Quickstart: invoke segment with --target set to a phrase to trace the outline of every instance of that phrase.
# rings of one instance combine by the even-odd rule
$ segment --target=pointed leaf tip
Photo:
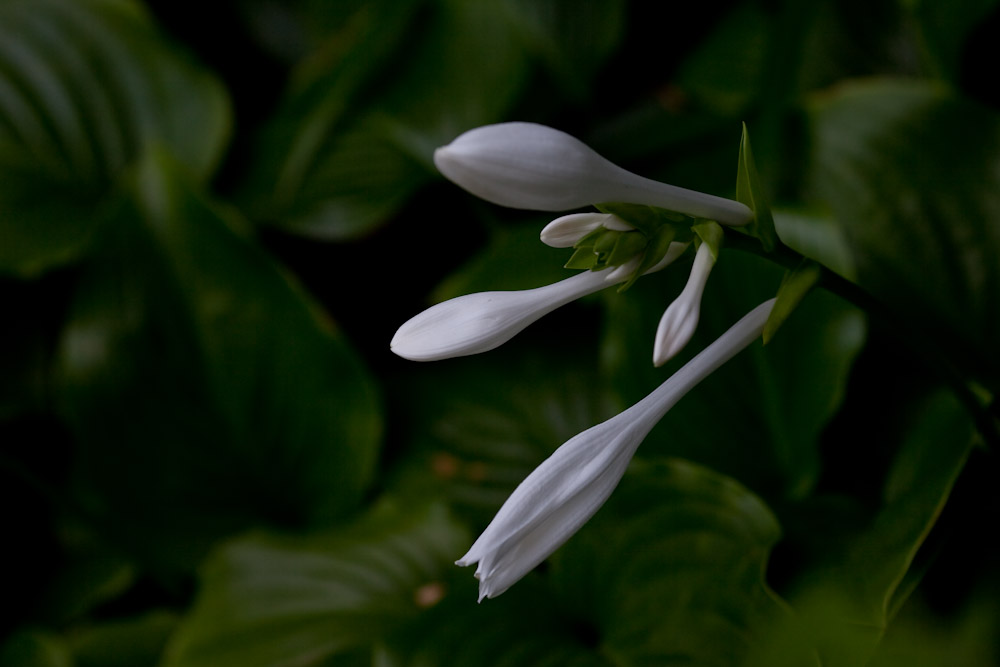
[[[742,132],[738,164],[736,191],[736,199],[750,208],[755,218],[747,225],[737,229],[760,240],[765,250],[770,252],[776,247],[778,240],[773,219],[754,160],[747,127],[745,121],[742,125]]]

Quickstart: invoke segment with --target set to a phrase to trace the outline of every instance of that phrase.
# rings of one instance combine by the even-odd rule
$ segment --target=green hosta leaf
[[[86,540],[75,540],[64,546],[64,563],[46,583],[39,593],[38,612],[51,624],[60,626],[79,619],[99,606],[121,596],[136,582],[136,568],[119,555],[110,552],[90,536]],[[63,527],[63,531],[70,534],[82,532],[78,527],[68,528]],[[87,544],[74,544],[77,541]]]
[[[60,402],[80,445],[78,474],[94,514],[106,522],[105,528],[147,560],[161,566],[190,567],[211,541],[234,530],[267,521],[308,525],[323,524],[354,510],[370,479],[380,435],[379,405],[369,376],[340,334],[290,279],[237,230],[241,222],[202,197],[180,173],[177,163],[157,153],[136,169],[79,288],[60,347]]]
[[[714,29],[699,47],[683,60],[678,75],[678,84],[684,93],[691,96],[709,110],[728,117],[737,116],[753,101],[759,90],[768,41],[768,29],[767,14],[755,4],[737,6],[724,14]]]
[[[781,535],[778,523],[763,502],[735,481],[689,462],[670,460],[654,464],[634,466],[603,510],[553,558],[553,577],[568,607],[598,627],[602,652],[617,657],[624,664],[672,664],[739,665],[750,647],[767,637],[764,631],[774,617],[784,618],[787,612],[763,581],[768,554]]]
[[[30,630],[20,630],[9,635],[0,646],[0,667],[75,667],[70,651],[65,642],[61,637],[45,632]]]
[[[822,275],[822,270],[820,266],[811,260],[803,260],[798,267],[786,273],[778,290],[775,305],[764,328],[763,335],[764,344],[768,343],[780,327],[796,309],[802,300],[817,283]]]
[[[741,141],[736,184],[736,199],[749,207],[754,214],[753,220],[746,227],[737,228],[760,240],[764,248],[769,251],[775,247],[777,239],[773,220],[754,161],[748,131],[744,123]]]
[[[870,663],[871,667],[950,667],[954,665],[994,665],[1000,663],[1000,651],[996,639],[996,629],[1000,623],[1000,606],[990,586],[983,586],[972,595],[971,603],[943,618],[924,606],[908,605],[893,622]]]
[[[322,664],[329,657],[376,641],[438,602],[448,591],[442,577],[468,544],[468,535],[438,506],[404,511],[384,503],[360,520],[340,530],[299,537],[287,537],[259,534],[233,540],[213,554],[202,569],[202,589],[193,609],[170,644],[166,667],[284,665]]]
[[[101,622],[75,629],[68,641],[73,654],[75,667],[133,667],[137,665],[159,665],[160,658],[169,637],[176,627],[178,620],[175,613],[164,611],[153,611],[140,615],[120,620]]]
[[[583,100],[590,92],[593,80],[622,37],[626,18],[626,3],[621,0],[597,0],[585,3],[574,2],[570,0],[504,0],[510,9],[507,15],[515,34],[524,44],[526,49],[549,70],[552,82],[576,99]]]
[[[549,589],[541,585],[537,577],[529,576],[503,595],[476,605],[475,581],[468,571],[455,569],[449,593],[440,603],[391,637],[378,648],[374,664],[380,667],[445,667],[471,665],[486,667],[610,667],[623,664],[595,648],[595,629]]]
[[[851,537],[834,565],[806,576],[807,585],[790,601],[800,614],[812,640],[819,648],[825,666],[832,667],[867,664],[891,621],[919,579],[921,568],[913,568],[918,552],[941,511],[971,450],[973,429],[965,411],[952,396],[941,392],[917,406],[883,488],[880,507],[869,525]],[[772,650],[779,655],[787,644],[787,631],[777,625]],[[793,662],[772,661],[763,664],[798,664]]]
[[[826,268],[852,281],[856,281],[856,272],[853,258],[842,227],[830,214],[807,210],[784,210],[775,212],[776,228],[783,242],[789,247],[803,255],[818,262]]]
[[[409,497],[442,496],[480,521],[487,522],[519,483],[556,448],[571,437],[613,415],[617,406],[609,399],[592,367],[581,363],[593,349],[594,342],[588,338],[571,341],[563,340],[531,348],[531,343],[519,344],[514,341],[486,355],[440,363],[432,379],[421,374],[395,389],[406,391],[399,402],[408,406],[408,431],[418,434],[407,455],[395,471],[393,488]]]
[[[945,4],[939,3],[932,0],[915,0],[905,4],[912,5],[912,15],[916,22],[920,32],[925,55],[929,56],[938,74],[955,84],[960,84],[963,49],[971,32],[984,21],[997,6],[997,0],[962,0]]]
[[[809,177],[812,188],[827,202],[842,225],[856,260],[858,281],[903,317],[913,334],[928,337],[920,345],[944,347],[968,374],[993,387],[1000,377],[1000,353],[995,341],[1000,337],[1000,265],[994,260],[1000,253],[1000,169],[1000,114],[956,97],[940,87],[918,81],[870,80],[844,85],[815,100],[810,109],[813,150]]]
[[[573,273],[562,269],[561,265],[565,260],[565,250],[553,248],[540,242],[538,234],[543,224],[530,223],[522,225],[506,225],[495,228],[486,248],[449,276],[436,288],[430,298],[430,302],[439,302],[465,294],[482,291],[531,289],[571,277]]]
[[[104,0],[8,0],[0,4],[0,237],[0,270],[30,276],[77,257],[86,250],[100,215],[100,207],[122,170],[153,143],[164,147],[196,178],[207,179],[219,159],[229,131],[229,104],[219,84],[164,42],[135,3]]]
[[[351,238],[370,231],[391,217],[416,190],[436,177],[431,160],[433,150],[469,128],[498,120],[513,102],[526,73],[526,58],[511,35],[505,10],[500,4],[446,0],[397,2],[386,0],[361,7],[346,33],[331,35],[329,46],[301,66],[294,87],[265,138],[245,193],[251,217],[300,234],[327,239]],[[387,85],[375,77],[385,77],[385,67],[393,67]]]

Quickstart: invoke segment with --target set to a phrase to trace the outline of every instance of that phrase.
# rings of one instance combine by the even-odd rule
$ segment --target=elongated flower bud
[[[586,523],[605,502],[619,482],[638,446],[653,427],[681,397],[760,335],[774,304],[773,298],[753,310],[645,398],[618,415],[575,436],[560,447],[522,482],[503,505],[491,523],[457,564],[466,566],[478,563],[475,575],[479,580],[480,600],[501,594],[544,560]]]
[[[616,231],[629,231],[635,228],[613,214],[597,213],[579,213],[563,216],[552,221],[541,230],[540,240],[551,247],[560,248],[571,248],[588,234],[600,227]]]
[[[481,292],[462,296],[437,304],[410,319],[398,329],[390,344],[391,350],[399,356],[416,361],[431,361],[475,354],[496,348],[546,314],[571,301],[608,287],[604,271],[595,272],[585,271],[562,281],[530,290]]]
[[[686,286],[678,297],[674,300],[661,317],[654,340],[653,364],[658,367],[665,363],[679,352],[691,339],[700,318],[700,303],[707,280],[715,261],[712,251],[707,243],[703,243],[698,249]]]
[[[523,209],[559,211],[607,202],[623,202],[653,206],[730,225],[745,225],[752,219],[752,212],[742,203],[654,181],[634,174],[612,163],[575,138],[555,129],[533,123],[511,122],[475,128],[461,135],[448,145],[437,149],[434,154],[435,164],[442,174],[476,196],[499,205]]]

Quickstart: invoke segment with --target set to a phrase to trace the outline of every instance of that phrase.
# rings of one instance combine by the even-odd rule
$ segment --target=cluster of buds
[[[433,306],[402,325],[389,344],[393,352],[408,359],[426,362],[493,350],[544,315],[573,300],[616,284],[621,292],[641,276],[665,268],[694,245],[696,249],[690,276],[684,289],[662,315],[654,341],[653,362],[659,367],[687,345],[698,323],[702,293],[724,237],[722,226],[743,226],[755,219],[752,211],[742,203],[653,181],[621,169],[572,136],[545,126],[520,122],[486,126],[471,130],[435,152],[434,163],[447,178],[484,200],[513,208],[559,211],[595,206],[599,211],[566,215],[554,220],[541,231],[541,240],[550,246],[575,249],[566,267],[584,271],[567,279],[530,290],[484,292],[462,296]],[[458,565],[477,565],[481,599],[501,594],[565,542],[601,507],[621,479],[635,451],[650,430],[684,394],[760,335],[775,303],[773,299],[758,306],[640,402],[616,416],[581,433],[562,445],[520,484]]]

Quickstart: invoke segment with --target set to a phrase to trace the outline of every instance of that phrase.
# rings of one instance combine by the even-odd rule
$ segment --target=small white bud
[[[654,341],[653,362],[656,367],[661,366],[678,353],[689,341],[697,327],[700,316],[700,303],[703,291],[715,260],[709,244],[703,242],[697,252],[687,284],[681,293],[666,310],[659,323]]]
[[[552,221],[541,230],[540,237],[541,241],[550,247],[561,248],[570,248],[574,246],[588,234],[601,227],[605,227],[609,229],[617,229],[622,226],[614,222],[619,219],[615,215],[600,213],[577,213],[563,216]],[[621,221],[626,227],[625,231],[633,229],[630,225]],[[607,223],[611,223],[614,227],[609,227]]]

